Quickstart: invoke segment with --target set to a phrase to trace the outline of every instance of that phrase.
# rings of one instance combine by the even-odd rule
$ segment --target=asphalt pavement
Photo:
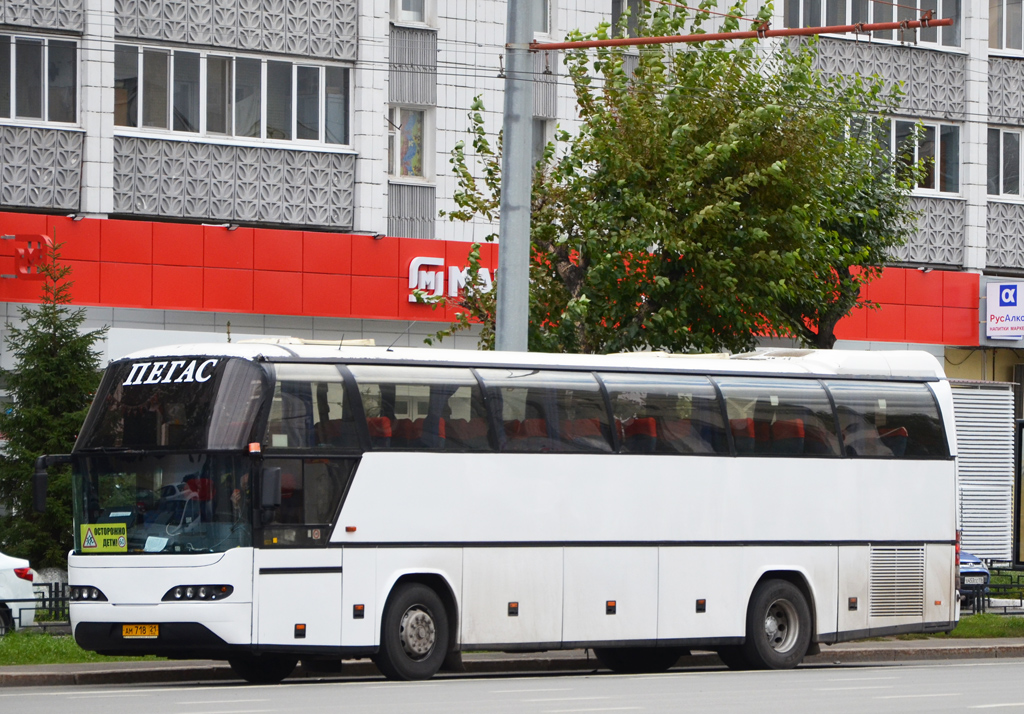
[[[107,662],[81,664],[0,666],[0,687],[132,684],[190,682],[237,679],[226,662],[207,660],[169,660],[163,661]],[[836,664],[903,662],[946,659],[950,660],[1024,658],[1024,638],[984,639],[937,639],[883,640],[854,642],[822,647],[822,653],[804,658],[805,666]],[[567,650],[542,653],[465,653],[462,658],[465,672],[470,674],[497,673],[519,674],[576,671],[595,671],[601,668],[591,653],[585,650]],[[380,673],[369,660],[345,661],[340,674],[325,675],[306,671],[300,666],[292,677],[306,679],[380,677]],[[699,668],[722,667],[715,653],[698,651],[680,659],[676,668]]]

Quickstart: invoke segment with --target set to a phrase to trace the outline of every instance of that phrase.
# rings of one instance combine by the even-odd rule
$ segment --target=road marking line
[[[576,709],[546,710],[542,714],[564,714],[590,712],[617,711],[638,710],[642,710],[642,707],[610,707],[608,708],[598,708]]]
[[[533,689],[511,690],[493,690],[489,693],[495,694],[514,693],[528,693],[549,692],[572,691],[572,688],[550,688],[548,689]]]
[[[938,693],[918,694],[896,695],[887,695],[874,697],[876,699],[892,699],[915,698],[944,697],[961,696],[964,693]]]
[[[522,701],[529,703],[551,702],[570,701],[599,700],[605,700],[611,698],[607,696],[587,696],[583,697],[573,697],[551,698],[527,699]]]
[[[838,682],[872,681],[887,680],[895,680],[899,678],[895,677],[851,677],[847,678],[836,678],[828,679],[825,681]]]
[[[839,691],[849,691],[872,690],[893,688],[893,685],[883,685],[881,686],[868,686],[846,687],[816,688],[813,690],[818,692]]]
[[[231,699],[228,703],[234,704],[241,703],[259,703],[272,701],[269,699]],[[207,700],[197,701],[185,701],[175,703],[178,705],[207,705],[213,703],[215,703],[208,699]]]
[[[1024,702],[1018,702],[1016,703],[1004,703],[981,705],[973,705],[968,708],[975,709],[1005,708],[1010,707],[1024,707]]]

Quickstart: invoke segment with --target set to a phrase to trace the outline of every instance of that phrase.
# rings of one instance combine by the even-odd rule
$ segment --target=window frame
[[[385,116],[386,134],[385,140],[386,172],[390,183],[433,184],[435,177],[434,153],[435,143],[435,106],[396,103],[389,105]],[[396,150],[400,142],[401,126],[399,122],[403,110],[422,112],[422,170],[420,175],[402,173],[398,170],[399,152]]]
[[[988,39],[987,47],[990,54],[1014,56],[1024,56],[1024,4],[1017,0],[990,0]],[[1008,47],[1010,30],[1007,20],[1007,10],[1013,3],[1018,5],[1020,16],[1017,28],[1018,33],[1017,38],[1021,46],[1014,48]],[[992,1],[999,3],[999,11],[998,15],[992,13],[991,6]],[[993,42],[993,34],[998,28],[999,36],[997,44]]]
[[[798,17],[800,27],[811,27],[808,9],[816,7],[818,11],[817,18],[820,26],[855,24],[859,21],[867,23],[899,21],[906,18],[899,14],[907,12],[890,4],[880,6],[869,0],[784,0],[780,12],[783,27],[791,27],[790,17]],[[872,41],[920,45],[935,49],[963,51],[962,25],[963,21],[963,0],[904,0],[900,5],[915,4],[919,14],[923,3],[927,7],[934,4],[938,17],[945,17],[948,5],[954,5],[955,23],[952,27],[934,28],[936,39],[922,39],[920,30],[914,30],[901,42],[898,31],[878,31],[865,35],[852,35],[856,37],[869,37]],[[837,3],[841,3],[843,15],[835,21],[830,18]],[[854,19],[854,10],[864,5],[867,17]],[[891,16],[875,17],[875,8],[891,10]],[[836,37],[848,37],[848,35],[832,35]]]
[[[314,148],[321,151],[348,153],[354,152],[352,132],[352,105],[353,67],[347,64],[296,59],[286,59],[229,52],[220,49],[202,50],[118,42],[116,48],[134,48],[136,53],[136,102],[134,124],[115,124],[115,133],[142,136],[178,137],[192,141],[245,145]],[[174,129],[174,100],[177,58],[178,54],[199,56],[198,97],[198,131]],[[140,125],[145,114],[144,59],[147,52],[164,52],[168,54],[168,84],[167,89],[168,115],[167,128]],[[268,138],[268,77],[270,62],[290,65],[290,138]],[[239,61],[259,61],[259,136],[247,136],[238,132],[238,75]],[[318,139],[298,138],[299,96],[298,78],[301,72],[311,69],[316,70],[318,106],[317,111]],[[346,143],[329,143],[327,76],[331,68],[345,70],[345,100],[344,129]],[[211,58],[228,62],[226,94],[220,104],[225,107],[227,133],[209,129],[209,62]]]
[[[986,157],[987,178],[986,193],[988,200],[1005,201],[1009,202],[1024,201],[1024,189],[1021,172],[1024,167],[1024,129],[1017,127],[1013,128],[989,126],[987,130],[988,139]],[[1017,142],[1017,185],[1015,193],[1006,191],[1006,177],[1004,173],[1006,166],[1006,139],[1008,135],[1016,136]],[[997,133],[998,139],[996,169],[995,177],[992,172],[992,140],[993,132]],[[997,181],[998,191],[994,193],[990,190],[992,185],[993,177]]]
[[[56,126],[69,128],[81,126],[81,43],[78,38],[59,36],[48,36],[26,32],[9,32],[3,31],[0,35],[8,38],[8,70],[9,94],[6,116],[0,114],[0,122],[11,125],[30,126]],[[51,87],[50,76],[50,42],[66,43],[74,45],[74,96],[73,121],[64,121],[50,118],[51,113],[50,100]],[[18,79],[17,46],[19,41],[41,42],[40,117],[18,116],[17,99]]]
[[[897,132],[900,124],[911,124],[924,130],[933,129],[935,138],[932,175],[935,186],[931,187],[917,185],[913,189],[914,195],[947,197],[963,196],[962,168],[963,164],[963,134],[961,125],[951,122],[943,122],[938,120],[902,117],[893,117],[888,119],[889,127],[887,138],[887,147],[893,159],[894,169],[898,171],[898,156]],[[945,150],[943,146],[943,128],[955,128],[957,133],[956,190],[943,190],[941,186],[942,180],[941,169]],[[912,163],[918,163],[921,153],[921,139],[915,143]]]
[[[419,28],[438,28],[438,20],[435,0],[423,0],[424,9],[422,19],[417,19],[407,16],[402,8],[402,0],[391,0],[389,12],[391,24],[401,26],[405,26]]]

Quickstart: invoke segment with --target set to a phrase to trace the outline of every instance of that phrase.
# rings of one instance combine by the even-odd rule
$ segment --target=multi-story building
[[[283,334],[326,339],[369,337],[415,345],[446,316],[409,301],[410,284],[445,292],[457,288],[469,243],[495,230],[492,225],[453,223],[438,214],[453,207],[455,184],[448,153],[465,134],[471,101],[481,95],[490,128],[500,128],[506,5],[502,0],[444,3],[433,0],[0,0],[0,234],[45,234],[64,244],[62,256],[74,269],[74,302],[89,308],[90,324],[110,324],[109,353],[150,342],[225,334]],[[1024,274],[1024,191],[1021,175],[1024,92],[1024,51],[1020,0],[906,0],[898,6],[872,0],[777,0],[775,27],[911,19],[914,4],[956,21],[952,28],[824,37],[819,64],[829,72],[876,74],[904,84],[906,99],[890,130],[893,143],[924,124],[918,155],[935,159],[935,168],[914,194],[921,217],[915,237],[897,252],[898,264],[868,290],[882,310],[858,311],[840,325],[841,343],[888,347],[920,345],[945,356],[951,373],[980,378],[1011,378],[1015,343],[987,339],[983,325],[985,285]],[[639,0],[531,0],[537,39],[561,39],[570,28],[592,29]],[[558,122],[571,127],[574,101],[556,52],[536,53],[534,142],[541,147]],[[9,276],[0,281],[8,319],[20,301],[34,299],[39,284]],[[483,256],[492,269],[498,252],[488,244]],[[4,252],[11,256],[19,242],[5,240]],[[2,275],[17,275],[12,257]]]

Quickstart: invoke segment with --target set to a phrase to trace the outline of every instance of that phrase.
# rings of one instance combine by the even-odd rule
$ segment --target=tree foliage
[[[598,353],[650,348],[679,352],[744,351],[760,336],[792,336],[815,346],[832,347],[835,323],[855,307],[864,306],[860,287],[878,274],[892,248],[902,243],[914,223],[907,199],[920,169],[903,161],[897,173],[878,136],[878,122],[898,106],[901,91],[875,78],[825,76],[814,69],[815,42],[768,45],[753,40],[740,43],[710,42],[669,49],[659,46],[642,48],[637,58],[621,48],[566,52],[565,62],[575,91],[580,124],[575,134],[560,133],[558,151],[551,147],[535,172],[533,198],[530,350]],[[472,146],[483,171],[476,179],[461,141],[450,158],[459,183],[453,220],[496,219],[500,192],[500,138],[494,150],[485,132],[479,100],[470,114]],[[637,24],[641,35],[672,35],[704,32],[716,0],[703,0],[698,12],[667,4],[645,9]],[[461,304],[476,320],[492,320],[493,310],[481,309],[481,293],[466,296]],[[593,34],[572,33],[571,40],[607,39],[613,29],[603,24]],[[726,18],[722,31],[738,30],[738,19]],[[760,9],[759,20],[770,19],[771,6]],[[743,14],[744,0],[732,7],[733,15]]]
[[[70,267],[60,263],[57,245],[50,252],[40,271],[45,275],[40,305],[20,308],[21,325],[7,324],[6,344],[14,359],[13,369],[2,371],[11,400],[6,410],[0,412],[0,431],[6,439],[0,458],[0,499],[9,514],[0,520],[0,550],[11,555],[28,558],[34,567],[66,567],[67,554],[72,546],[71,480],[68,468],[51,469],[46,513],[33,513],[31,479],[34,461],[39,455],[70,453],[100,379],[98,352],[94,344],[106,334],[106,329],[82,331],[85,310],[70,308]]]

